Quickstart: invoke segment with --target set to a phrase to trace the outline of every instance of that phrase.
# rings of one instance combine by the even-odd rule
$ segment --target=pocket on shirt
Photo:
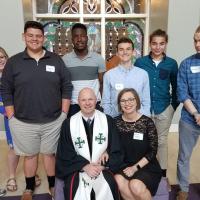
[[[159,78],[162,80],[166,80],[167,79],[169,75],[169,71],[164,69],[160,69],[159,74]]]

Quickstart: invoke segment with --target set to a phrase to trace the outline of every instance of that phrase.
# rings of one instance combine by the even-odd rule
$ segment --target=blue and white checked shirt
[[[137,92],[140,98],[141,103],[141,107],[140,112],[145,115],[149,116],[150,114],[150,95],[149,80],[148,75],[146,71],[137,67],[133,66],[131,68],[127,69],[124,67],[120,65],[110,70],[104,74],[103,88],[102,103],[103,108],[105,113],[113,117],[115,117],[119,115],[120,114],[118,110],[117,102],[117,98],[118,94],[122,89],[127,88],[134,88]]]

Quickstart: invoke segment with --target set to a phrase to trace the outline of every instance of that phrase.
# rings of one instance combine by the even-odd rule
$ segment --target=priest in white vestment
[[[119,192],[113,174],[122,167],[122,153],[120,147],[119,139],[113,119],[109,116],[95,109],[96,103],[96,97],[92,89],[88,88],[85,88],[80,91],[78,100],[81,111],[71,117],[71,118],[64,121],[62,126],[60,138],[58,145],[56,160],[56,177],[64,181],[64,186],[63,191],[65,200],[119,200],[120,198]],[[101,161],[102,155],[108,154],[108,161],[103,165]]]

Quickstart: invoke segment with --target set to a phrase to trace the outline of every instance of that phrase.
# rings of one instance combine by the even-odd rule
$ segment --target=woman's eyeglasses
[[[120,102],[122,105],[125,105],[126,103],[131,104],[135,101],[135,98],[129,98],[127,99],[121,99]]]

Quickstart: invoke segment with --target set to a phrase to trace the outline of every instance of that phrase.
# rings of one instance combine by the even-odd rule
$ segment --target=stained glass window
[[[33,7],[35,15],[34,18],[44,24],[46,39],[45,44],[46,48],[59,54],[59,55],[63,55],[73,49],[71,39],[71,26],[77,22],[85,23],[88,29],[88,46],[90,50],[100,53],[108,60],[116,53],[116,44],[120,37],[125,36],[129,37],[134,43],[137,57],[141,56],[147,48],[144,44],[148,31],[149,7],[148,7],[150,0],[104,0],[106,1],[98,0],[33,0]]]
[[[145,2],[144,0],[140,1],[142,0],[106,0],[105,3],[106,1],[105,7],[106,13],[115,14],[127,14],[140,13],[144,13],[145,11]]]
[[[112,56],[116,54],[116,47],[118,40],[122,37],[128,37],[133,41],[135,50],[135,55],[136,57],[140,57],[143,53],[143,48],[144,34],[142,30],[142,27],[144,27],[143,21],[139,20],[127,20],[123,21],[108,21],[106,24],[106,59],[109,60]]]

